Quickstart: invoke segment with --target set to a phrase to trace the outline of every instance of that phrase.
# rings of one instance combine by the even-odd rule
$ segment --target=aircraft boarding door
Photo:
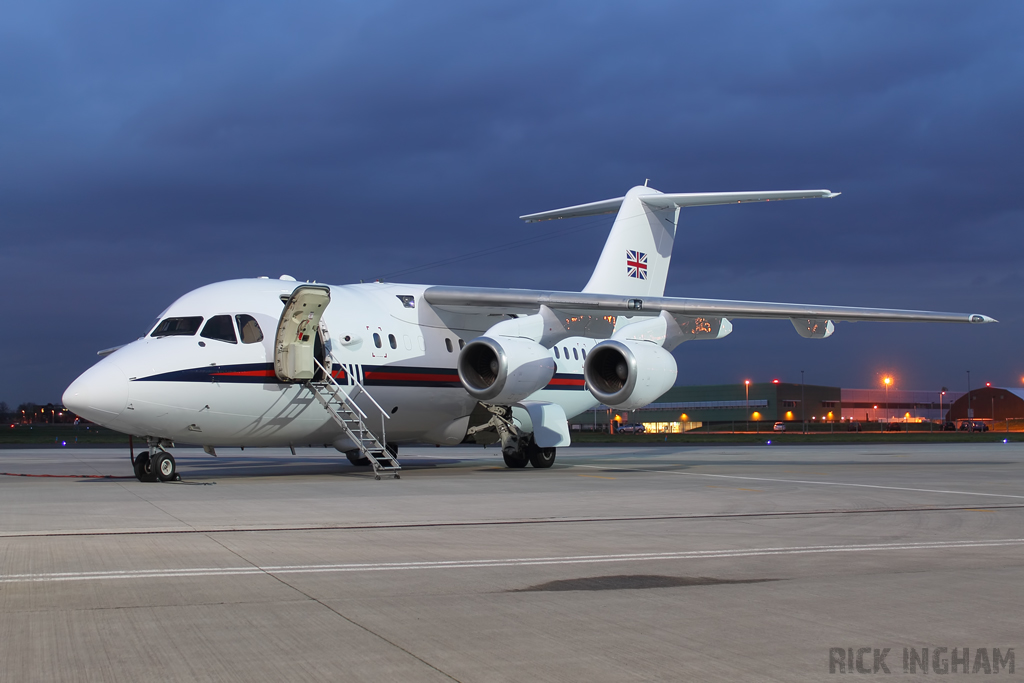
[[[286,303],[277,327],[274,363],[276,376],[283,382],[306,382],[314,379],[318,371],[314,361],[321,316],[330,302],[330,289],[325,285],[301,285],[295,289]]]

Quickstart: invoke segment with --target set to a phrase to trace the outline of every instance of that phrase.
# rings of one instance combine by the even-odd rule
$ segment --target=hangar
[[[995,387],[982,387],[971,391],[952,403],[946,418],[951,421],[971,419],[989,422],[997,422],[1019,420],[1024,419],[1024,390]]]

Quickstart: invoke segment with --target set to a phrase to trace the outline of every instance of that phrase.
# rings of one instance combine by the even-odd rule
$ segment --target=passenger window
[[[451,341],[450,338],[445,338],[445,342],[446,348],[449,353],[453,353],[453,346]]]
[[[465,342],[464,340],[460,338],[459,341],[459,346],[460,350],[464,348],[465,346]]]
[[[151,334],[152,337],[176,336],[191,336],[195,335],[203,321],[203,317],[199,316],[189,317],[169,318],[165,319],[155,328]]]
[[[373,333],[373,337],[374,343],[376,348],[380,348],[382,347],[382,343],[380,335],[377,333]]]
[[[396,337],[392,334],[388,334],[389,343],[392,349],[397,349],[397,342]]]
[[[578,361],[579,359],[578,352],[576,348],[574,346],[573,351],[573,355],[574,359]]]
[[[235,316],[241,338],[242,344],[248,344],[257,343],[263,341],[264,336],[258,323],[252,316],[245,314],[239,314]]]
[[[237,343],[234,330],[230,314],[211,317],[204,327],[200,336],[205,338],[223,341],[231,343]]]
[[[567,347],[563,347],[564,356],[567,361],[569,357],[569,352]]]
[[[582,350],[581,348],[581,353],[584,360],[586,359],[586,350],[584,347]]]
[[[555,358],[558,359],[560,359],[559,349],[558,349],[556,345],[553,349]]]

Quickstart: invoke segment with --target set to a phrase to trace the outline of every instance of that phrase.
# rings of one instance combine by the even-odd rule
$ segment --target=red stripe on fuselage
[[[365,379],[370,380],[413,381],[438,382],[459,382],[458,374],[432,374],[365,371]]]
[[[548,386],[556,385],[559,386],[584,386],[585,380],[581,378],[577,379],[573,378],[554,378],[549,382]]]

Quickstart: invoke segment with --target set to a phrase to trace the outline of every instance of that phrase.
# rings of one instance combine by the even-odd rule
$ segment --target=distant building
[[[848,420],[875,422],[880,421],[908,421],[943,420],[954,401],[966,393],[946,391],[944,396],[940,391],[889,389],[887,394],[885,389],[845,389],[841,389],[842,417]]]
[[[752,383],[748,386],[741,384],[673,387],[656,401],[643,408],[631,411],[611,410],[603,406],[574,418],[571,422],[577,429],[594,428],[607,430],[610,421],[614,420],[620,424],[643,423],[648,431],[665,432],[680,432],[709,423],[751,423],[750,429],[759,428],[763,422],[769,430],[776,421],[792,422],[839,421],[841,414],[841,390],[837,387],[783,383]]]
[[[762,383],[673,387],[656,401],[642,408],[631,411],[614,410],[602,405],[571,420],[572,429],[606,431],[612,421],[621,424],[643,423],[648,432],[678,433],[707,424],[744,429],[770,429],[775,422],[799,423],[884,422],[922,422],[966,418],[965,392],[888,389],[849,389],[819,385],[770,382]],[[995,407],[996,419],[1002,420],[1006,415],[1024,418],[1024,391],[985,388],[971,391],[977,419],[989,418],[990,408]]]

